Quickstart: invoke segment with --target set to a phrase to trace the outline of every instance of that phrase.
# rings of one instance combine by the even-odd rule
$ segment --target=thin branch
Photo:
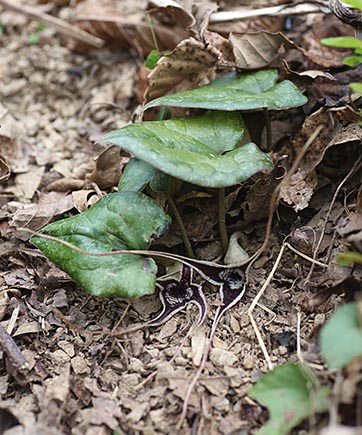
[[[101,48],[104,44],[103,40],[90,34],[79,28],[44,12],[40,11],[35,8],[14,2],[14,0],[0,0],[0,6],[20,14],[28,16],[31,18],[53,27],[61,33],[72,38],[83,42],[97,48]]]

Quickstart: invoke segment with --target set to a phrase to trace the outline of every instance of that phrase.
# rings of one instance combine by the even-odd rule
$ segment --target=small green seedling
[[[37,45],[39,43],[40,37],[41,32],[44,31],[45,27],[43,24],[38,24],[40,25],[37,25],[35,32],[31,33],[28,37],[28,42],[33,45]]]

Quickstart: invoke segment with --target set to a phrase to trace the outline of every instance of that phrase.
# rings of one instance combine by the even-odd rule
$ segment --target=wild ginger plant
[[[287,80],[277,83],[278,75],[276,69],[243,74],[228,74],[203,87],[158,98],[148,103],[143,110],[158,106],[197,108],[209,110],[205,115],[158,121],[138,122],[107,134],[100,141],[116,145],[129,152],[133,157],[125,169],[116,193],[109,194],[84,213],[48,225],[40,231],[40,235],[32,236],[31,241],[52,261],[71,276],[78,284],[91,293],[100,296],[140,297],[155,290],[157,267],[154,259],[134,254],[111,255],[113,251],[147,250],[152,242],[166,233],[171,219],[160,206],[142,191],[147,184],[156,191],[168,191],[169,176],[203,187],[221,189],[241,183],[259,171],[272,169],[272,162],[268,154],[261,151],[256,144],[245,141],[245,128],[241,112],[271,109],[282,110],[303,105],[307,100],[294,84]],[[41,234],[52,238],[42,238]]]

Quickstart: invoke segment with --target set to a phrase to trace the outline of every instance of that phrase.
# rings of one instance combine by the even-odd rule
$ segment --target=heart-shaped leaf
[[[270,418],[266,425],[262,427],[258,434],[261,435],[285,435],[291,432],[289,431],[306,418],[313,415],[318,412],[326,411],[329,407],[331,402],[329,396],[331,390],[327,387],[318,387],[315,382],[309,368],[300,364],[288,364],[278,366],[264,376],[258,383],[253,386],[249,392],[249,396],[258,401],[269,409]]]
[[[234,185],[247,179],[258,171],[271,168],[272,164],[268,155],[260,151],[255,144],[249,143],[237,149],[244,133],[244,126],[241,116],[237,113],[213,112],[205,115],[193,118],[183,118],[161,121],[145,122],[133,124],[107,134],[100,141],[115,144],[126,150],[141,160],[148,163],[162,172],[191,183],[209,187],[224,187]]]
[[[278,110],[296,107],[306,104],[307,99],[292,82],[285,80],[277,84],[278,74],[276,70],[266,70],[252,73],[248,73],[240,75],[233,73],[228,74],[209,84],[193,90],[181,92],[164,96],[151,101],[145,105],[144,110],[161,105],[176,107],[198,108],[229,111],[245,111],[267,109],[273,109]]]
[[[355,357],[362,355],[362,326],[358,314],[358,308],[357,303],[353,302],[339,307],[338,309],[323,327],[320,336],[321,352],[329,368],[334,369],[339,369],[345,366]]]
[[[40,232],[60,239],[70,243],[89,253],[108,253],[114,250],[129,249],[143,250],[148,248],[151,241],[158,238],[164,234],[171,220],[158,205],[143,194],[132,192],[123,192],[108,195],[99,200],[95,205],[82,214],[55,222],[43,228]],[[58,242],[44,239],[35,235],[31,237],[31,242],[35,245],[52,261],[71,276],[78,284],[91,293],[98,296],[140,297],[153,292],[155,287],[157,267],[153,259],[131,254],[98,257],[82,254]]]

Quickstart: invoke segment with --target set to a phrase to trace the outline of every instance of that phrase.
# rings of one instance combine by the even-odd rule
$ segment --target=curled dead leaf
[[[213,46],[208,45],[193,38],[189,38],[180,42],[170,55],[164,56],[160,59],[155,68],[148,77],[149,85],[144,97],[147,102],[171,92],[176,92],[193,89],[201,83],[204,84],[214,78],[216,67],[221,56],[221,52]]]

